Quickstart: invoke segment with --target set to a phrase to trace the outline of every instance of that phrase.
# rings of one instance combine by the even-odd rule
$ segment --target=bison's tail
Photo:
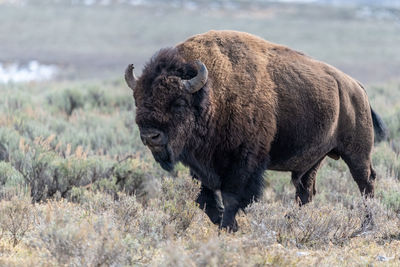
[[[388,135],[388,131],[386,125],[376,112],[371,108],[371,112],[373,123],[374,130],[375,136],[375,142],[380,142],[387,139]]]

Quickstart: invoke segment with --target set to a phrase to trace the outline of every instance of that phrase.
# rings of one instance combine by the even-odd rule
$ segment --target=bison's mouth
[[[154,158],[160,165],[163,169],[169,172],[173,170],[174,168],[174,162],[172,153],[168,146],[160,146],[158,147],[150,147],[150,149],[152,153]]]

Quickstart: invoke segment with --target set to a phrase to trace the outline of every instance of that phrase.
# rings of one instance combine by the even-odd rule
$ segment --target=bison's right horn
[[[183,84],[186,90],[191,93],[195,93],[203,87],[207,81],[208,77],[208,71],[205,65],[199,60],[195,60],[195,64],[197,68],[197,75],[193,78],[189,80],[183,80]]]
[[[125,75],[125,79],[129,87],[133,90],[135,89],[137,81],[138,80],[133,71],[134,67],[133,64],[129,64],[127,68],[126,67]]]

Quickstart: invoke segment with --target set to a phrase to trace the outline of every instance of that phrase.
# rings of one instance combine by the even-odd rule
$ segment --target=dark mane
[[[187,63],[178,53],[177,48],[165,48],[158,51],[150,60],[144,67],[142,76],[143,80],[143,85],[148,88],[151,87],[152,82],[161,74],[168,74],[168,76],[175,76],[179,77],[183,79],[189,79],[195,76],[197,72],[194,67],[191,63]]]

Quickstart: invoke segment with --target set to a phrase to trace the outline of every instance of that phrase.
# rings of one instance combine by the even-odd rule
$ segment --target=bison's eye
[[[187,105],[187,102],[183,99],[179,99],[175,100],[172,104],[172,109],[175,111],[180,111],[184,109]]]

